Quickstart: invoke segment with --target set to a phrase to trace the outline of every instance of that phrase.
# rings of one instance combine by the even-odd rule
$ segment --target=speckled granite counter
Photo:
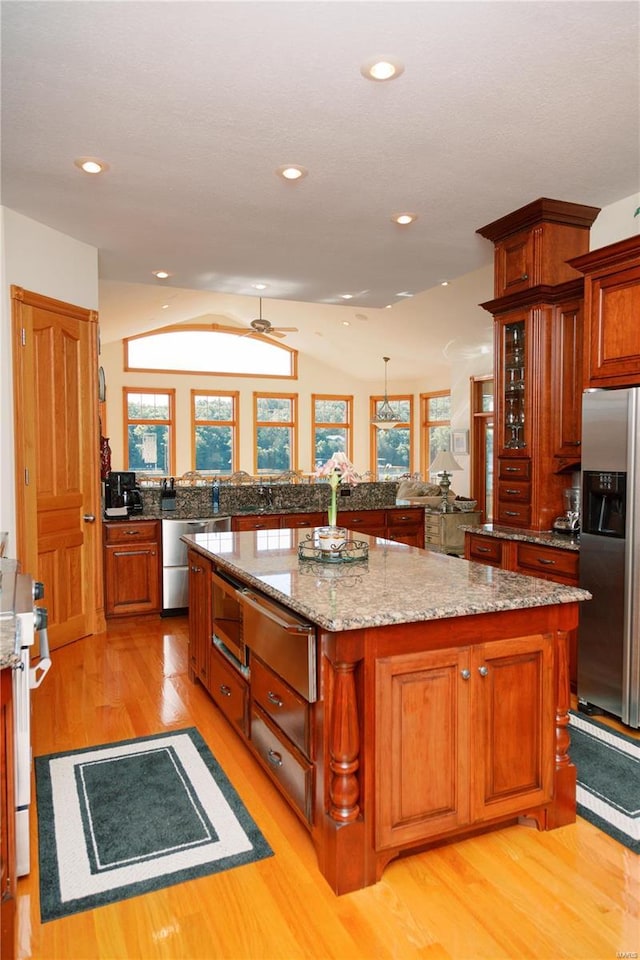
[[[580,547],[579,537],[574,537],[567,535],[558,534],[552,531],[536,531],[516,528],[489,523],[478,526],[466,525],[460,528],[466,531],[505,540],[510,540],[528,542],[574,551],[579,551]]]
[[[328,630],[339,631],[465,616],[582,601],[591,598],[587,591],[505,571],[388,541],[362,535],[357,536],[369,544],[368,560],[348,563],[322,563],[298,558],[298,544],[309,532],[304,530],[266,530],[257,532],[200,534],[184,537],[184,541],[215,560],[224,569]]]
[[[13,634],[6,636],[0,635],[0,669],[7,667],[14,667],[18,665],[21,659],[19,653],[15,653],[15,640]]]

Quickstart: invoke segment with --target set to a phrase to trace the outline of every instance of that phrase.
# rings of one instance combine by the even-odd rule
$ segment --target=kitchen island
[[[368,557],[350,562],[320,562],[299,557],[298,545],[311,530],[278,529],[249,532],[202,534],[183,538],[189,547],[191,676],[201,681],[310,831],[321,871],[336,894],[349,892],[376,882],[388,862],[400,854],[518,820],[549,830],[575,821],[575,770],[570,761],[568,725],[569,691],[567,635],[578,623],[578,603],[590,597],[586,591],[477,564],[378,538],[362,536]],[[221,583],[234,590],[240,613],[233,656],[221,639],[233,615],[216,598]]]

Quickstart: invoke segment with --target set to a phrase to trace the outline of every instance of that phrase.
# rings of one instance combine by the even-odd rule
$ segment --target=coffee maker
[[[565,512],[562,516],[557,517],[553,524],[553,531],[560,533],[569,534],[575,536],[579,534],[580,530],[581,490],[579,486],[567,487],[563,492],[565,507]]]
[[[111,471],[105,481],[104,497],[105,509],[108,515],[110,510],[118,510],[118,514],[125,508],[128,515],[141,513],[143,509],[142,498],[139,485],[137,484],[135,472],[129,471]]]

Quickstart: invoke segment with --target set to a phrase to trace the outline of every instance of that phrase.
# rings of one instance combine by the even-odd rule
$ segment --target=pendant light
[[[383,357],[385,365],[385,378],[384,399],[382,403],[379,407],[377,413],[370,421],[373,426],[379,429],[391,429],[397,426],[403,422],[401,419],[389,404],[387,392],[387,365],[390,358]]]

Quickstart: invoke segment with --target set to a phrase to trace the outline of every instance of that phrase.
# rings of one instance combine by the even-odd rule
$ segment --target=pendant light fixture
[[[373,426],[379,429],[391,429],[404,422],[393,409],[389,403],[387,392],[387,365],[390,358],[383,357],[385,365],[385,377],[384,400],[380,405],[376,414],[370,421]]]

